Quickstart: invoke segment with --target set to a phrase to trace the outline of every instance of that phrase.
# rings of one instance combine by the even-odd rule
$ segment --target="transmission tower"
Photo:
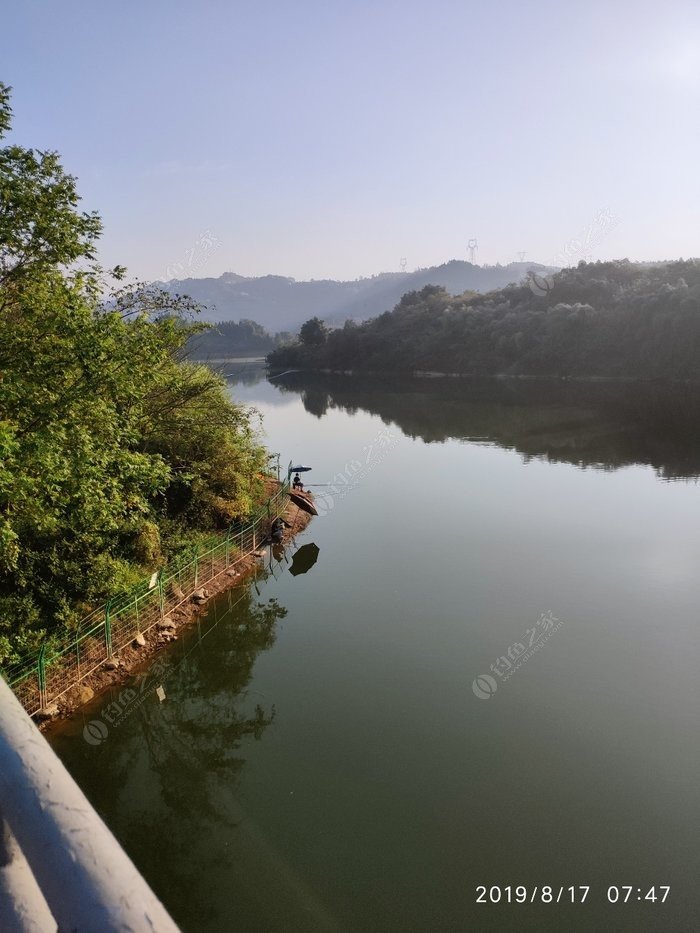
[[[406,257],[401,257],[400,262],[400,267],[402,272],[405,273],[407,265],[407,261]]]
[[[467,245],[468,246],[470,262],[473,264],[475,259],[475,256],[478,250],[478,243],[476,238],[470,238]]]
[[[523,262],[527,253],[524,251],[519,251],[517,254],[520,262]]]

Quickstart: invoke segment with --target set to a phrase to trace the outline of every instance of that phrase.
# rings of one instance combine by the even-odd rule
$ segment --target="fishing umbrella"
[[[312,469],[311,467],[302,465],[296,466],[292,466],[290,465],[288,469],[288,481],[292,474],[293,473],[307,472]]]
[[[314,543],[307,543],[298,549],[293,556],[290,572],[294,576],[308,572],[317,561],[320,548]]]
[[[317,516],[318,512],[314,504],[307,496],[297,492],[289,492],[290,500],[299,508],[313,516]]]

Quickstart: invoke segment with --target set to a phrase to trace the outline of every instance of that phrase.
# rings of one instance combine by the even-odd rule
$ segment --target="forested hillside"
[[[183,345],[199,327],[192,322],[193,302],[151,288],[120,286],[105,305],[102,299],[106,285],[124,277],[122,268],[106,273],[93,261],[102,223],[97,215],[80,211],[75,179],[64,172],[57,155],[6,144],[0,151],[0,663],[10,663],[20,652],[37,647],[46,633],[74,623],[93,606],[162,564],[179,547],[249,511],[261,491],[259,475],[267,454],[257,442],[250,412],[230,402],[224,383],[207,368],[183,361]],[[0,84],[0,139],[10,130],[9,89]]]
[[[612,262],[582,263],[544,280],[538,278],[482,295],[451,296],[442,287],[430,286],[404,295],[394,310],[361,325],[348,321],[344,327],[330,331],[318,321],[307,322],[297,345],[276,350],[267,359],[275,372],[294,367],[311,368],[454,372],[458,373],[622,377],[649,379],[700,379],[700,260],[638,265],[624,260]]]
[[[534,268],[541,276],[555,270],[538,264],[533,266],[523,262],[504,265],[482,266],[459,260],[453,260],[440,265],[418,269],[411,272],[388,272],[352,281],[321,280],[301,281],[278,275],[247,277],[228,272],[217,278],[191,278],[172,280],[162,285],[169,292],[189,295],[203,306],[203,318],[210,322],[243,319],[254,320],[270,331],[297,330],[303,321],[317,315],[332,325],[348,319],[362,321],[376,316],[392,308],[405,292],[422,289],[427,284],[441,285],[452,293],[460,293],[467,289],[482,293],[522,280],[528,268]]]
[[[292,340],[292,336],[288,334],[271,335],[264,327],[253,321],[243,319],[238,322],[232,321],[224,321],[215,323],[205,330],[191,336],[187,343],[188,355],[192,358],[201,360],[242,356],[263,356],[277,346]]]

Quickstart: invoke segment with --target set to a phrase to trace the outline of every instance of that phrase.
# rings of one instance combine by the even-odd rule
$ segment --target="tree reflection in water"
[[[700,386],[690,384],[502,378],[450,377],[429,378],[331,373],[291,373],[273,382],[278,391],[299,394],[306,410],[317,417],[334,408],[353,414],[362,409],[398,426],[408,436],[428,443],[456,439],[487,442],[518,451],[526,460],[535,457],[610,470],[633,464],[650,464],[663,479],[700,477],[700,436],[696,428],[700,414]]]
[[[261,856],[262,841],[253,826],[244,827],[245,842],[239,849],[222,842],[246,822],[246,815],[234,792],[245,763],[245,741],[260,740],[275,718],[275,707],[247,690],[256,658],[275,643],[277,622],[288,612],[274,599],[261,601],[256,587],[246,584],[214,600],[201,620],[157,660],[159,674],[155,680],[146,668],[129,686],[137,695],[131,715],[127,706],[124,719],[110,730],[105,743],[96,748],[82,741],[83,724],[98,717],[125,688],[114,689],[52,736],[53,744],[99,812],[107,814],[111,828],[184,929],[204,929],[221,911],[211,898],[211,884],[224,885],[232,870],[245,873],[241,853],[248,853],[250,864],[270,864],[269,853]],[[165,688],[166,700],[159,703],[154,690],[160,683]]]

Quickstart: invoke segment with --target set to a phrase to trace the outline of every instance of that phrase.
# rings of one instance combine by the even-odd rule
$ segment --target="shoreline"
[[[55,715],[45,718],[31,717],[41,732],[49,731],[54,725],[70,718],[85,706],[110,688],[124,683],[172,641],[178,640],[179,634],[207,613],[209,601],[232,588],[246,582],[252,577],[260,559],[264,556],[269,545],[265,544],[246,554],[232,567],[224,570],[196,591],[141,636],[141,641],[133,640],[110,659],[106,660],[94,671],[67,691],[53,704],[56,708]],[[280,515],[292,527],[284,529],[281,545],[286,547],[309,525],[312,516],[289,500]]]
[[[266,369],[267,378],[278,378],[289,373],[305,375],[340,375],[357,377],[366,376],[395,376],[401,378],[432,379],[436,378],[509,381],[510,380],[575,383],[643,385],[664,385],[694,387],[700,388],[700,380],[686,379],[674,379],[659,377],[596,375],[518,374],[520,373],[475,373],[422,370],[376,370],[319,368],[287,370],[279,373]]]

